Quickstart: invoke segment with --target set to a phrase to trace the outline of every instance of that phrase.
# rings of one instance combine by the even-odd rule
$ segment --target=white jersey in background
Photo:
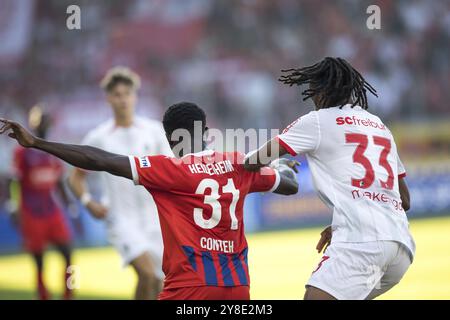
[[[161,260],[163,246],[156,205],[149,198],[148,192],[142,187],[136,187],[131,180],[101,172],[103,199],[109,210],[105,220],[107,227],[109,241],[118,249],[125,265],[146,251],[149,251],[158,262]],[[164,155],[173,156],[160,122],[139,117],[136,117],[131,127],[117,127],[113,118],[89,132],[81,144],[97,147],[113,153],[125,155],[131,154],[138,156],[163,154]]]
[[[414,254],[415,246],[409,230],[407,217],[401,205],[398,183],[398,177],[407,175],[399,158],[396,145],[391,133],[378,117],[357,106],[346,105],[340,109],[336,107],[311,112],[291,124],[278,138],[281,144],[293,155],[300,153],[306,154],[315,187],[321,199],[333,212],[333,242],[364,242],[382,240],[393,240],[403,244]]]
[[[388,290],[400,280],[412,261],[415,251],[415,243],[409,231],[409,226],[406,214],[402,207],[400,197],[398,179],[406,175],[405,170],[399,158],[396,145],[391,133],[378,117],[357,106],[346,105],[341,108],[335,107],[313,111],[301,117],[285,129],[277,138],[280,144],[292,155],[301,154],[306,155],[313,179],[313,183],[320,198],[332,211],[332,243],[326,251],[322,261],[307,284],[323,290],[339,299],[359,299],[372,298]],[[371,278],[381,282],[381,288],[369,283]],[[374,268],[380,271],[373,277]]]

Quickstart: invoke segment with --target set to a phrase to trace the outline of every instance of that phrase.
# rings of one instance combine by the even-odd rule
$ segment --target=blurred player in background
[[[395,141],[390,131],[378,117],[368,112],[367,91],[376,95],[375,89],[344,59],[328,57],[318,63],[308,67],[286,70],[287,74],[279,80],[290,86],[308,84],[309,88],[302,92],[304,99],[312,98],[316,110],[301,117],[290,125],[277,137],[269,142],[246,160],[246,166],[250,171],[260,168],[265,162],[260,160],[266,155],[269,160],[288,153],[292,155],[305,154],[310,167],[315,187],[321,199],[333,212],[332,228],[322,234],[318,247],[319,252],[325,244],[331,241],[320,262],[307,284],[305,299],[371,299],[387,291],[399,282],[412,262],[415,251],[415,243],[409,231],[409,225],[405,211],[409,209],[409,192],[404,179],[406,174],[397,152]]]
[[[104,193],[107,203],[101,203],[94,200],[90,194],[86,182],[87,172],[79,169],[74,169],[69,180],[70,187],[93,216],[99,219],[105,219],[110,243],[118,250],[125,265],[131,264],[136,272],[138,279],[135,295],[135,299],[156,299],[162,287],[163,274],[161,269],[163,247],[156,206],[143,187],[135,188],[132,182],[120,177],[102,174]],[[98,147],[111,152],[123,154],[148,155],[162,154],[167,156],[172,154],[160,122],[155,121],[136,116],[135,109],[140,80],[137,74],[127,68],[121,67],[116,67],[109,70],[101,82],[101,87],[105,91],[107,100],[113,110],[113,118],[101,124],[87,134],[82,144]]]
[[[23,240],[25,249],[32,254],[37,270],[37,291],[39,299],[46,300],[51,298],[44,281],[44,250],[48,244],[54,244],[64,258],[65,262],[64,282],[64,299],[72,299],[72,291],[68,284],[68,279],[70,275],[69,268],[71,264],[71,235],[62,211],[55,199],[56,190],[68,207],[69,201],[62,182],[63,172],[63,167],[60,160],[42,151],[20,147],[14,150],[13,165],[15,177],[11,182],[10,209],[13,220],[18,224]],[[43,112],[39,106],[35,106],[29,111],[29,125],[37,137],[45,139],[51,124],[51,119],[49,115]]]
[[[53,154],[75,166],[90,170],[103,171],[132,180],[137,185],[142,185],[151,193],[157,205],[164,242],[164,270],[165,274],[164,289],[159,298],[183,300],[188,299],[239,299],[246,300],[250,298],[249,289],[248,247],[244,232],[243,217],[244,199],[248,193],[266,191],[289,195],[298,192],[298,186],[294,172],[296,161],[286,161],[276,169],[265,167],[255,172],[249,172],[243,168],[243,155],[237,152],[223,153],[205,149],[206,117],[204,111],[193,103],[180,103],[172,106],[165,113],[163,123],[167,137],[174,151],[180,141],[172,141],[173,132],[181,130],[187,134],[181,138],[185,146],[177,154],[177,158],[160,155],[139,157],[118,155],[87,146],[68,145],[37,139],[15,122],[0,120],[4,124],[0,130],[0,134],[13,130],[8,135],[26,147],[37,148]]]

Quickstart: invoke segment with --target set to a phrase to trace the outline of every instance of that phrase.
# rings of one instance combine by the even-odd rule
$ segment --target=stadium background
[[[280,69],[310,64],[326,56],[341,56],[351,61],[378,90],[380,98],[370,100],[370,110],[377,114],[391,127],[407,170],[412,201],[411,226],[418,247],[416,260],[402,283],[383,298],[414,299],[450,299],[450,86],[450,1],[387,0],[383,1],[331,1],[295,0],[261,1],[253,0],[217,1],[197,0],[65,1],[1,0],[0,21],[0,115],[24,122],[29,107],[41,102],[53,115],[55,124],[50,136],[60,141],[79,142],[85,133],[111,115],[97,83],[108,68],[117,64],[129,66],[139,73],[143,81],[137,112],[160,120],[165,107],[180,100],[193,100],[206,110],[210,128],[283,128],[300,115],[312,109],[311,102],[300,102],[298,90],[283,87],[276,82]],[[330,214],[314,194],[306,161],[302,161],[299,195],[287,198],[270,195],[252,195],[246,202],[246,227],[249,234],[253,298],[297,299],[302,297],[304,283],[320,258],[314,250],[321,228],[330,222]],[[73,228],[76,238],[75,262],[80,268],[78,298],[130,298],[135,284],[131,270],[122,270],[118,256],[106,243],[103,223],[93,220],[79,205],[74,212],[79,213],[78,228]],[[12,143],[2,137],[0,146],[0,299],[33,298],[33,272],[31,259],[21,253],[20,239],[3,206],[5,202],[6,179],[10,174]],[[61,291],[61,260],[52,252],[48,255],[46,277],[55,296]],[[68,30],[66,9],[71,3],[81,6],[81,30]],[[372,3],[381,7],[381,30],[368,30],[366,9]]]

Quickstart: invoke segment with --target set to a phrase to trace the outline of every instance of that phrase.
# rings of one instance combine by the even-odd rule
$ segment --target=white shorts
[[[332,243],[326,250],[322,259],[307,283],[306,287],[311,286],[322,290],[340,300],[353,300],[372,299],[386,292],[399,282],[411,264],[411,258],[408,249],[403,245],[397,242],[391,241],[373,241],[375,242],[355,243]]]
[[[155,269],[156,275],[159,279],[164,279],[164,274],[162,271],[162,267],[163,245],[161,233],[159,226],[155,226],[147,222],[141,221],[141,219],[125,218],[107,222],[108,241],[114,246],[121,256],[124,267],[130,264],[135,259],[146,252],[150,254]]]

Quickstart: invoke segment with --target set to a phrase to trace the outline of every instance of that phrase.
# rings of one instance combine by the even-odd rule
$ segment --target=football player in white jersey
[[[306,285],[305,299],[372,299],[388,290],[398,283],[412,262],[415,251],[415,243],[409,231],[409,225],[405,211],[409,209],[409,192],[404,179],[406,174],[397,152],[397,148],[391,132],[379,118],[367,111],[368,106],[366,92],[378,94],[345,59],[328,57],[318,63],[304,68],[286,70],[280,81],[291,86],[308,84],[309,88],[302,92],[304,100],[311,98],[315,105],[315,110],[299,118],[286,128],[281,134],[247,157],[245,166],[249,170],[255,170],[274,159],[288,153],[292,155],[305,154],[310,168],[315,188],[322,201],[331,209],[333,214],[331,228],[324,232],[318,246],[319,253],[326,242],[331,241],[319,264],[315,269]]]
[[[80,169],[74,169],[68,182],[75,194],[87,208],[94,217],[105,220],[107,228],[108,239],[121,255],[124,265],[132,265],[136,271],[138,279],[135,294],[135,299],[156,299],[162,287],[162,256],[163,248],[162,239],[156,207],[153,201],[148,201],[148,194],[144,188],[136,189],[133,183],[123,178],[110,175],[103,173],[101,177],[103,184],[104,199],[101,203],[94,200],[90,194],[86,182],[87,172]],[[107,121],[88,133],[82,144],[98,147],[111,152],[122,154],[154,155],[159,154],[172,155],[161,123],[136,116],[135,111],[137,92],[140,82],[138,75],[125,67],[115,67],[110,70],[101,82],[101,86],[106,93],[107,100],[113,110],[114,118]]]

